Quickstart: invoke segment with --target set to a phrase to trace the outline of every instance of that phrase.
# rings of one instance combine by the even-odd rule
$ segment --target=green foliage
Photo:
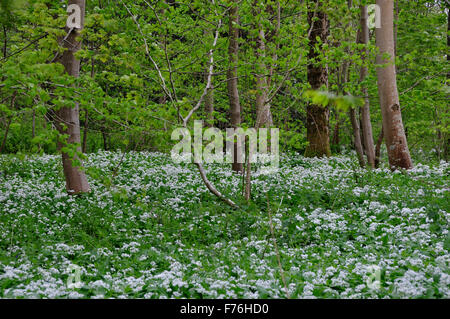
[[[307,90],[304,95],[306,99],[307,98],[311,100],[313,104],[322,106],[324,107],[331,106],[335,107],[337,111],[346,111],[350,108],[356,108],[363,105],[365,101],[361,98],[358,98],[351,95],[337,95],[331,92],[325,91]]]
[[[228,69],[227,8],[229,1],[182,1],[172,5],[162,1],[154,2],[124,0],[125,4],[133,15],[139,13],[137,25],[121,2],[107,3],[87,2],[85,27],[81,35],[83,46],[76,56],[81,60],[81,76],[77,80],[64,75],[62,64],[52,63],[57,52],[61,52],[61,37],[65,37],[64,26],[67,13],[59,0],[19,1],[1,0],[0,24],[7,34],[0,32],[0,43],[6,44],[6,57],[0,57],[0,114],[1,124],[0,137],[4,134],[7,118],[12,118],[14,124],[7,138],[5,152],[55,152],[50,111],[79,101],[82,132],[87,125],[87,152],[102,148],[168,151],[171,147],[170,132],[179,122],[178,114],[185,116],[204,90],[208,55],[216,27],[221,18],[220,34],[214,53],[214,114],[216,126],[222,129],[230,126],[226,73]],[[341,145],[351,144],[351,127],[344,110],[361,105],[362,88],[367,86],[375,137],[381,128],[381,116],[378,106],[375,57],[377,52],[373,37],[364,54],[364,46],[355,42],[359,15],[359,5],[368,1],[356,1],[350,11],[346,2],[333,1],[323,8],[328,14],[331,32],[327,43],[320,45],[319,59],[308,61],[308,30],[306,4],[280,0],[282,17],[279,31],[275,22],[276,1],[262,1],[256,7],[249,1],[240,2],[238,79],[243,125],[253,126],[255,122],[256,75],[264,64],[271,73],[270,99],[274,126],[282,128],[281,143],[286,151],[298,151],[305,147],[305,107],[309,101],[332,108],[332,114],[339,112],[339,117],[330,117],[330,128],[339,123]],[[448,65],[442,53],[446,50],[446,14],[439,5],[428,6],[426,1],[403,1],[399,2],[397,55],[398,83],[403,117],[412,152],[435,150],[436,158],[442,158],[448,135],[449,116],[445,103],[448,93],[447,73]],[[307,83],[306,66],[311,63],[328,67],[328,90],[312,92]],[[259,24],[264,28],[266,52],[259,58],[254,54]],[[369,74],[364,82],[359,81],[359,72],[362,65],[368,66]],[[205,110],[201,107],[191,119],[205,119]],[[348,78],[344,83],[343,62],[350,63]],[[163,91],[160,75],[150,57],[157,65],[165,82],[167,92]],[[35,115],[35,137],[32,136],[31,121],[33,111]],[[14,107],[10,104],[12,94],[17,95]]]

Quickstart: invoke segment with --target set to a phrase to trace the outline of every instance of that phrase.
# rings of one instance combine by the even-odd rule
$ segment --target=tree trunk
[[[85,153],[86,153],[87,149],[87,137],[88,131],[89,117],[89,113],[87,108],[85,108],[85,112],[84,129],[83,139],[82,146],[82,152]],[[90,74],[91,78],[94,78],[95,70],[95,66],[94,59],[95,58],[91,57],[91,72]]]
[[[364,154],[363,148],[361,140],[361,136],[359,122],[358,118],[356,114],[356,109],[352,107],[349,112],[352,126],[354,134],[354,144],[355,148],[358,158],[359,163],[361,167],[365,167],[365,163],[363,154]]]
[[[308,81],[312,89],[316,90],[323,86],[328,87],[328,71],[326,66],[321,65],[321,61],[318,61],[320,52],[317,52],[315,48],[318,42],[316,38],[320,38],[322,43],[326,43],[329,32],[328,19],[326,14],[320,7],[316,13],[311,8],[308,12],[308,22],[311,26],[314,16],[317,16],[309,37],[309,46],[307,74]],[[307,139],[309,143],[305,151],[305,156],[310,157],[322,157],[331,155],[329,139],[329,108],[317,105],[309,104],[307,107],[307,117],[306,121],[307,135]],[[316,5],[319,0],[313,1]]]
[[[76,153],[73,158],[67,153],[62,150],[62,156],[63,168],[66,181],[66,188],[69,194],[75,194],[89,192],[89,187],[85,173],[79,167],[74,165],[73,160],[80,160]],[[77,101],[74,108],[70,107],[63,107],[57,111],[58,118],[56,125],[60,133],[68,135],[66,142],[69,144],[80,144],[80,134],[79,105]],[[73,29],[71,33],[67,26],[66,33],[70,33],[63,45],[65,50],[59,61],[64,67],[68,74],[75,77],[79,77],[80,65],[80,61],[76,59],[74,55],[81,47],[81,42],[76,40],[80,35],[80,30]],[[85,4],[85,0],[68,0],[68,5],[74,4],[79,6],[81,10],[81,29],[84,24]],[[81,153],[81,148],[79,145],[76,150]]]
[[[267,78],[268,71],[265,62],[264,63],[266,49],[265,42],[265,33],[262,24],[259,24],[259,35],[256,42],[257,43],[257,47],[255,51],[255,56],[257,57],[259,68],[258,73],[256,76],[256,106],[257,112],[256,125],[256,129],[257,129],[263,126],[269,126],[273,124],[272,116],[270,108],[270,103],[267,102],[268,96],[268,76]]]
[[[86,153],[87,149],[87,140],[88,128],[89,116],[88,111],[89,110],[85,109],[85,115],[84,126],[84,130],[82,146],[82,152],[85,153]]]
[[[364,98],[364,104],[361,110],[361,124],[362,130],[363,140],[365,147],[368,165],[373,168],[375,167],[375,151],[374,144],[372,127],[370,115],[370,105],[367,86],[363,85],[362,91]],[[369,44],[369,31],[367,23],[368,16],[367,7],[365,6],[360,6],[361,13],[361,17],[360,21],[361,31],[359,41],[360,43],[365,45],[362,54],[363,63],[367,60],[368,51],[366,46]],[[368,74],[368,70],[367,66],[363,64],[360,69],[360,82],[364,82]]]
[[[35,136],[36,120],[36,113],[34,109],[33,108],[32,117],[32,138],[36,137]]]
[[[448,161],[449,150],[450,140],[447,131],[444,135],[444,142],[443,140],[444,148],[444,157],[445,161]],[[448,18],[447,24],[448,22],[447,33],[447,52],[448,52],[450,52],[450,4],[447,3],[447,8],[448,8],[447,12]],[[450,62],[450,54],[448,53],[447,54],[447,61]],[[450,77],[450,70],[447,74],[447,79],[449,79]],[[447,107],[446,112],[449,111]]]
[[[208,93],[206,94],[205,99],[204,106],[205,104],[206,121],[206,126],[209,127],[214,127],[214,113],[213,115],[214,109],[214,90],[215,89],[212,88],[208,89]]]
[[[10,127],[12,120],[13,117],[11,115],[8,120],[7,120],[4,137],[3,138],[2,143],[0,146],[0,155],[5,150],[7,139],[9,132]],[[11,110],[14,110],[15,106],[15,102],[17,94],[17,92],[14,92],[11,98]]]
[[[4,42],[3,45],[3,56],[6,60],[7,56],[7,29],[5,25],[3,25]]]
[[[206,95],[204,99],[204,103],[206,118],[206,126],[209,127],[214,127],[214,113],[213,115],[214,109],[214,90],[213,88],[209,88]],[[209,70],[209,64],[206,71],[205,72],[205,84],[207,81]],[[210,33],[209,31],[205,31],[205,36],[206,36]]]
[[[103,140],[104,150],[107,151],[108,151],[108,147],[107,134],[105,131],[105,127],[102,127],[101,132]]]
[[[10,117],[7,122],[6,125],[5,133],[3,138],[2,143],[0,146],[0,154],[4,152],[8,135],[9,133],[9,129],[12,121],[12,117]]]
[[[375,151],[375,167],[378,168],[379,168],[381,157],[381,147],[384,137],[384,133],[382,128],[379,135],[379,136],[377,140]]]
[[[339,111],[336,111],[334,117],[336,122],[335,123],[333,136],[332,143],[334,145],[337,147],[339,146],[340,142],[339,131],[340,133],[340,124]]]
[[[413,167],[408,147],[401,115],[396,79],[395,60],[394,46],[393,25],[393,15],[394,11],[393,4],[393,0],[377,0],[376,3],[381,7],[381,28],[376,28],[376,42],[380,52],[377,57],[377,64],[383,66],[377,68],[378,86],[385,139],[388,153],[389,163],[392,169],[399,168],[409,169]],[[382,55],[388,54],[391,58],[385,59]]]
[[[227,85],[229,98],[231,118],[231,124],[234,129],[238,128],[241,124],[241,108],[239,98],[237,73],[238,57],[239,46],[238,42],[239,34],[239,30],[237,27],[239,22],[238,7],[238,0],[234,0],[229,12],[229,46],[228,50],[229,56],[229,66],[227,74]],[[243,172],[243,164],[238,162],[238,153],[242,153],[242,146],[238,145],[237,141],[234,141],[234,157],[232,165],[232,170],[236,172]]]

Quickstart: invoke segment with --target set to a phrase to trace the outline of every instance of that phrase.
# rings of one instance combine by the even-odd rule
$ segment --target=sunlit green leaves
[[[304,97],[310,99],[312,103],[316,105],[320,105],[324,107],[331,106],[335,107],[338,111],[347,111],[349,108],[353,108],[361,106],[364,104],[364,99],[360,98],[350,95],[337,95],[331,92],[326,91],[308,90],[304,93]]]

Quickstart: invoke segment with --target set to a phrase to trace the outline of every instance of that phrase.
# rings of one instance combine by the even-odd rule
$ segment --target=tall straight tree
[[[365,167],[364,155],[364,151],[361,136],[361,129],[358,117],[359,109],[351,107],[349,111],[349,115],[354,135],[354,144],[360,166]],[[347,83],[349,79],[350,65],[350,61],[345,61],[343,64],[343,78],[342,82]],[[353,0],[347,0],[348,9],[351,11],[353,4]],[[347,26],[354,28],[351,20]],[[361,33],[358,31],[358,37],[357,42]],[[346,49],[346,53],[349,54],[349,49]]]
[[[308,9],[308,23],[312,27],[309,36],[309,46],[307,75],[308,81],[312,89],[316,90],[323,86],[328,88],[328,71],[327,66],[324,66],[322,61],[319,61],[320,57],[320,53],[316,48],[327,42],[327,38],[329,34],[329,24],[327,15],[322,7],[326,1],[318,0],[312,0]],[[329,108],[318,105],[310,104],[307,107],[307,117],[306,124],[308,145],[305,152],[305,156],[310,157],[322,157],[331,155],[329,137]]]
[[[266,36],[263,21],[266,11],[273,15],[272,8],[259,0],[255,0],[254,3],[255,30],[257,30],[257,34],[255,38],[256,42],[254,54],[256,58],[256,73],[255,71],[256,85],[256,129],[263,126],[271,126],[273,121],[270,108],[271,108],[269,101],[267,101],[268,97],[268,84],[272,70],[268,70],[266,62]],[[265,6],[265,11],[260,9]]]
[[[85,0],[68,0],[68,4],[69,8],[74,8],[73,14],[76,22],[76,17],[79,7],[80,28],[66,26],[67,37],[63,42],[65,50],[58,61],[64,66],[66,73],[74,77],[78,77],[80,70],[80,61],[75,58],[75,54],[81,47],[81,43],[78,38],[80,36],[80,32],[84,25],[85,5]],[[77,151],[81,153],[80,141],[81,143],[80,134],[79,105],[75,100],[75,107],[66,106],[59,109],[56,113],[57,117],[56,122],[56,126],[61,134],[67,135],[67,144],[77,145]],[[62,151],[62,155],[63,169],[66,181],[66,188],[69,194],[77,194],[89,191],[89,185],[85,173],[81,170],[80,166],[81,162],[79,158],[76,154],[72,156],[67,152]],[[63,145],[60,142],[60,147]]]
[[[233,0],[229,12],[229,45],[228,49],[229,59],[229,66],[227,74],[227,84],[230,107],[231,121],[232,127],[236,129],[241,125],[241,109],[239,97],[238,84],[237,71],[238,59],[239,45],[238,41],[239,37],[239,31],[238,26],[239,22],[238,7],[238,0]],[[232,170],[236,172],[243,172],[243,164],[238,162],[238,148],[242,147],[234,140],[234,157],[232,165]]]
[[[213,88],[209,88],[207,93],[204,99],[204,103],[206,119],[206,126],[209,127],[214,127],[214,90]],[[207,82],[208,76],[209,65],[208,65],[205,71],[205,82]],[[208,36],[212,33],[206,30],[204,31],[205,37],[210,37]]]
[[[377,0],[376,3],[381,9],[381,28],[376,28],[376,43],[379,49],[379,53],[377,56],[377,62],[378,66],[377,70],[378,86],[381,110],[383,121],[383,128],[390,166],[394,169],[399,168],[409,169],[413,166],[408,147],[403,124],[402,119],[396,78],[393,22],[394,16],[394,0]]]
[[[364,142],[368,166],[375,168],[375,150],[370,114],[370,105],[367,86],[364,84],[362,88],[362,92],[364,97],[364,104],[361,110],[361,121],[363,141]],[[364,48],[361,53],[362,53],[362,59],[363,61],[367,60],[368,51],[367,46],[369,42],[368,15],[367,6],[360,6],[360,26],[359,43],[364,44]],[[360,70],[360,81],[364,82],[368,74],[368,70],[367,66],[363,63]]]

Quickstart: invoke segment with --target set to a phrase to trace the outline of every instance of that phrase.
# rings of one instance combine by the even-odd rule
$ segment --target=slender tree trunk
[[[377,0],[376,3],[381,7],[381,28],[376,28],[376,42],[380,52],[377,58],[377,64],[383,66],[377,68],[378,86],[380,98],[380,103],[383,120],[383,127],[388,154],[389,162],[392,169],[399,168],[409,169],[413,167],[408,147],[401,115],[396,77],[393,28],[393,0]],[[386,53],[391,57],[387,59],[382,58]]]
[[[444,142],[443,140],[444,147],[444,151],[443,149],[444,154],[444,158],[447,162],[448,161],[450,140],[449,135],[446,131],[443,136],[444,136]],[[447,52],[448,52],[450,52],[450,5],[447,1],[448,28],[447,26]],[[450,64],[450,54],[448,53],[447,54],[447,60]],[[449,79],[450,77],[450,72],[448,72],[447,75],[447,79]],[[448,111],[448,107],[445,111],[446,114]]]
[[[270,127],[273,123],[271,111],[271,106],[268,100],[268,95],[269,83],[271,80],[273,69],[272,65],[269,71],[265,62],[266,52],[266,38],[263,24],[259,20],[255,26],[258,30],[258,34],[256,41],[255,55],[257,59],[258,69],[256,73],[256,121],[255,128],[257,132],[260,127],[265,126]],[[246,162],[246,173],[245,192],[244,196],[247,201],[251,198],[251,166],[250,157],[247,155]],[[279,16],[281,8],[277,5],[276,19],[277,23],[276,32],[277,33],[279,29]],[[259,14],[260,3],[258,0],[254,2],[255,11],[255,15]],[[272,7],[267,7],[267,9],[273,13]]]
[[[255,53],[255,55],[257,58],[259,66],[258,74],[256,76],[256,104],[257,114],[256,125],[256,129],[263,126],[269,126],[273,124],[272,116],[270,108],[270,103],[267,102],[268,96],[268,80],[267,73],[268,71],[265,62],[264,62],[266,49],[265,40],[265,33],[262,25],[260,23],[259,28],[259,35],[257,39],[257,47]]]
[[[2,143],[0,146],[0,155],[5,150],[7,139],[9,132],[10,127],[12,120],[12,116],[10,116],[7,121],[6,125],[5,132],[2,142]],[[17,94],[17,92],[14,92],[11,98],[11,110],[14,110],[15,106],[15,102]]]
[[[89,117],[89,113],[87,108],[85,108],[85,112],[84,129],[83,139],[82,146],[82,152],[85,153],[86,153],[87,149],[87,137],[88,131]],[[94,58],[92,56],[91,61],[91,72],[90,74],[91,78],[94,78],[95,70]]]
[[[209,88],[206,95],[204,99],[204,105],[205,109],[206,119],[205,123],[207,127],[214,127],[214,90],[213,88]],[[209,65],[208,65],[204,76],[205,80],[205,84],[207,82],[208,78],[209,69]],[[211,33],[209,31],[205,30],[204,34],[207,36]]]
[[[230,107],[231,119],[231,126],[235,129],[241,126],[241,109],[239,97],[237,72],[239,45],[238,41],[239,37],[239,31],[238,26],[239,22],[238,5],[238,0],[234,0],[229,12],[229,45],[228,49],[229,57],[229,66],[227,74],[227,84]],[[232,165],[232,170],[236,172],[243,172],[243,164],[238,162],[238,153],[242,153],[242,145],[238,145],[237,141],[234,141],[234,157]]]
[[[82,145],[82,152],[85,153],[86,153],[87,149],[87,138],[88,132],[89,116],[88,111],[89,110],[85,109],[84,130]]]
[[[215,89],[212,88],[208,89],[208,93],[206,94],[204,103],[205,107],[206,119],[206,126],[209,127],[214,127],[214,90]]]
[[[334,128],[333,135],[332,144],[336,146],[339,146],[340,140],[339,134],[340,130],[340,122],[339,113],[337,110],[334,114],[336,115],[334,117],[336,122]]]
[[[66,181],[66,188],[69,194],[76,194],[90,191],[86,176],[81,167],[74,165],[73,160],[81,161],[77,155],[73,157],[62,150],[62,156],[63,168]],[[80,134],[79,105],[77,101],[74,108],[70,107],[63,107],[57,111],[58,118],[56,125],[60,133],[68,135],[66,142],[69,144],[80,144]],[[63,45],[65,50],[59,61],[64,67],[68,74],[75,77],[79,77],[80,65],[80,61],[76,59],[74,55],[81,47],[81,43],[77,40],[81,31],[73,28],[72,33],[66,26],[66,33],[70,33]],[[81,10],[81,29],[84,24],[85,4],[85,0],[68,0],[68,5],[74,4],[78,5]],[[78,146],[76,151],[81,152],[81,147]]]
[[[370,105],[367,86],[364,83],[362,90],[364,98],[364,104],[361,110],[361,124],[363,136],[363,142],[365,146],[366,153],[368,165],[373,168],[375,167],[375,149],[374,144],[372,127],[370,115]],[[360,6],[361,14],[360,25],[361,29],[360,38],[359,36],[360,43],[365,45],[362,54],[363,63],[367,60],[368,51],[366,46],[369,44],[369,31],[367,23],[368,16],[367,7],[365,6]],[[360,81],[364,82],[368,74],[368,70],[367,66],[363,64],[360,69]]]
[[[321,4],[319,4],[318,12],[314,13],[313,9],[308,10],[308,22],[311,26],[314,16],[317,16],[309,37],[309,50],[308,57],[309,63],[307,69],[307,77],[312,89],[316,90],[323,86],[328,87],[328,71],[326,66],[321,65],[321,61],[318,61],[320,53],[316,49],[317,42],[318,37],[322,43],[326,43],[329,32],[328,18],[325,12],[320,8]],[[307,107],[307,118],[306,122],[307,134],[307,139],[309,143],[305,151],[305,156],[310,157],[322,157],[331,155],[329,139],[329,108],[317,105],[309,104]],[[311,2],[316,4],[321,0],[315,0]]]
[[[379,135],[379,136],[377,140],[375,151],[375,167],[378,168],[379,168],[381,157],[381,147],[384,137],[384,133],[382,128]]]
[[[32,117],[32,138],[34,138],[36,134],[35,135],[36,123],[36,113],[34,109],[33,108]]]
[[[6,26],[3,26],[4,43],[3,44],[3,55],[6,60],[7,54],[7,30]]]
[[[103,140],[104,150],[107,151],[108,151],[108,147],[107,134],[104,127],[102,127],[101,132]]]
[[[358,158],[359,163],[361,167],[365,167],[365,163],[363,153],[364,153],[362,144],[361,140],[361,136],[359,122],[356,112],[356,109],[352,107],[349,112],[352,126],[354,134],[354,144],[355,148]]]
[[[9,130],[12,120],[11,116],[6,123],[5,133],[3,138],[2,143],[0,146],[0,154],[4,152],[6,145],[7,138],[9,133]]]

